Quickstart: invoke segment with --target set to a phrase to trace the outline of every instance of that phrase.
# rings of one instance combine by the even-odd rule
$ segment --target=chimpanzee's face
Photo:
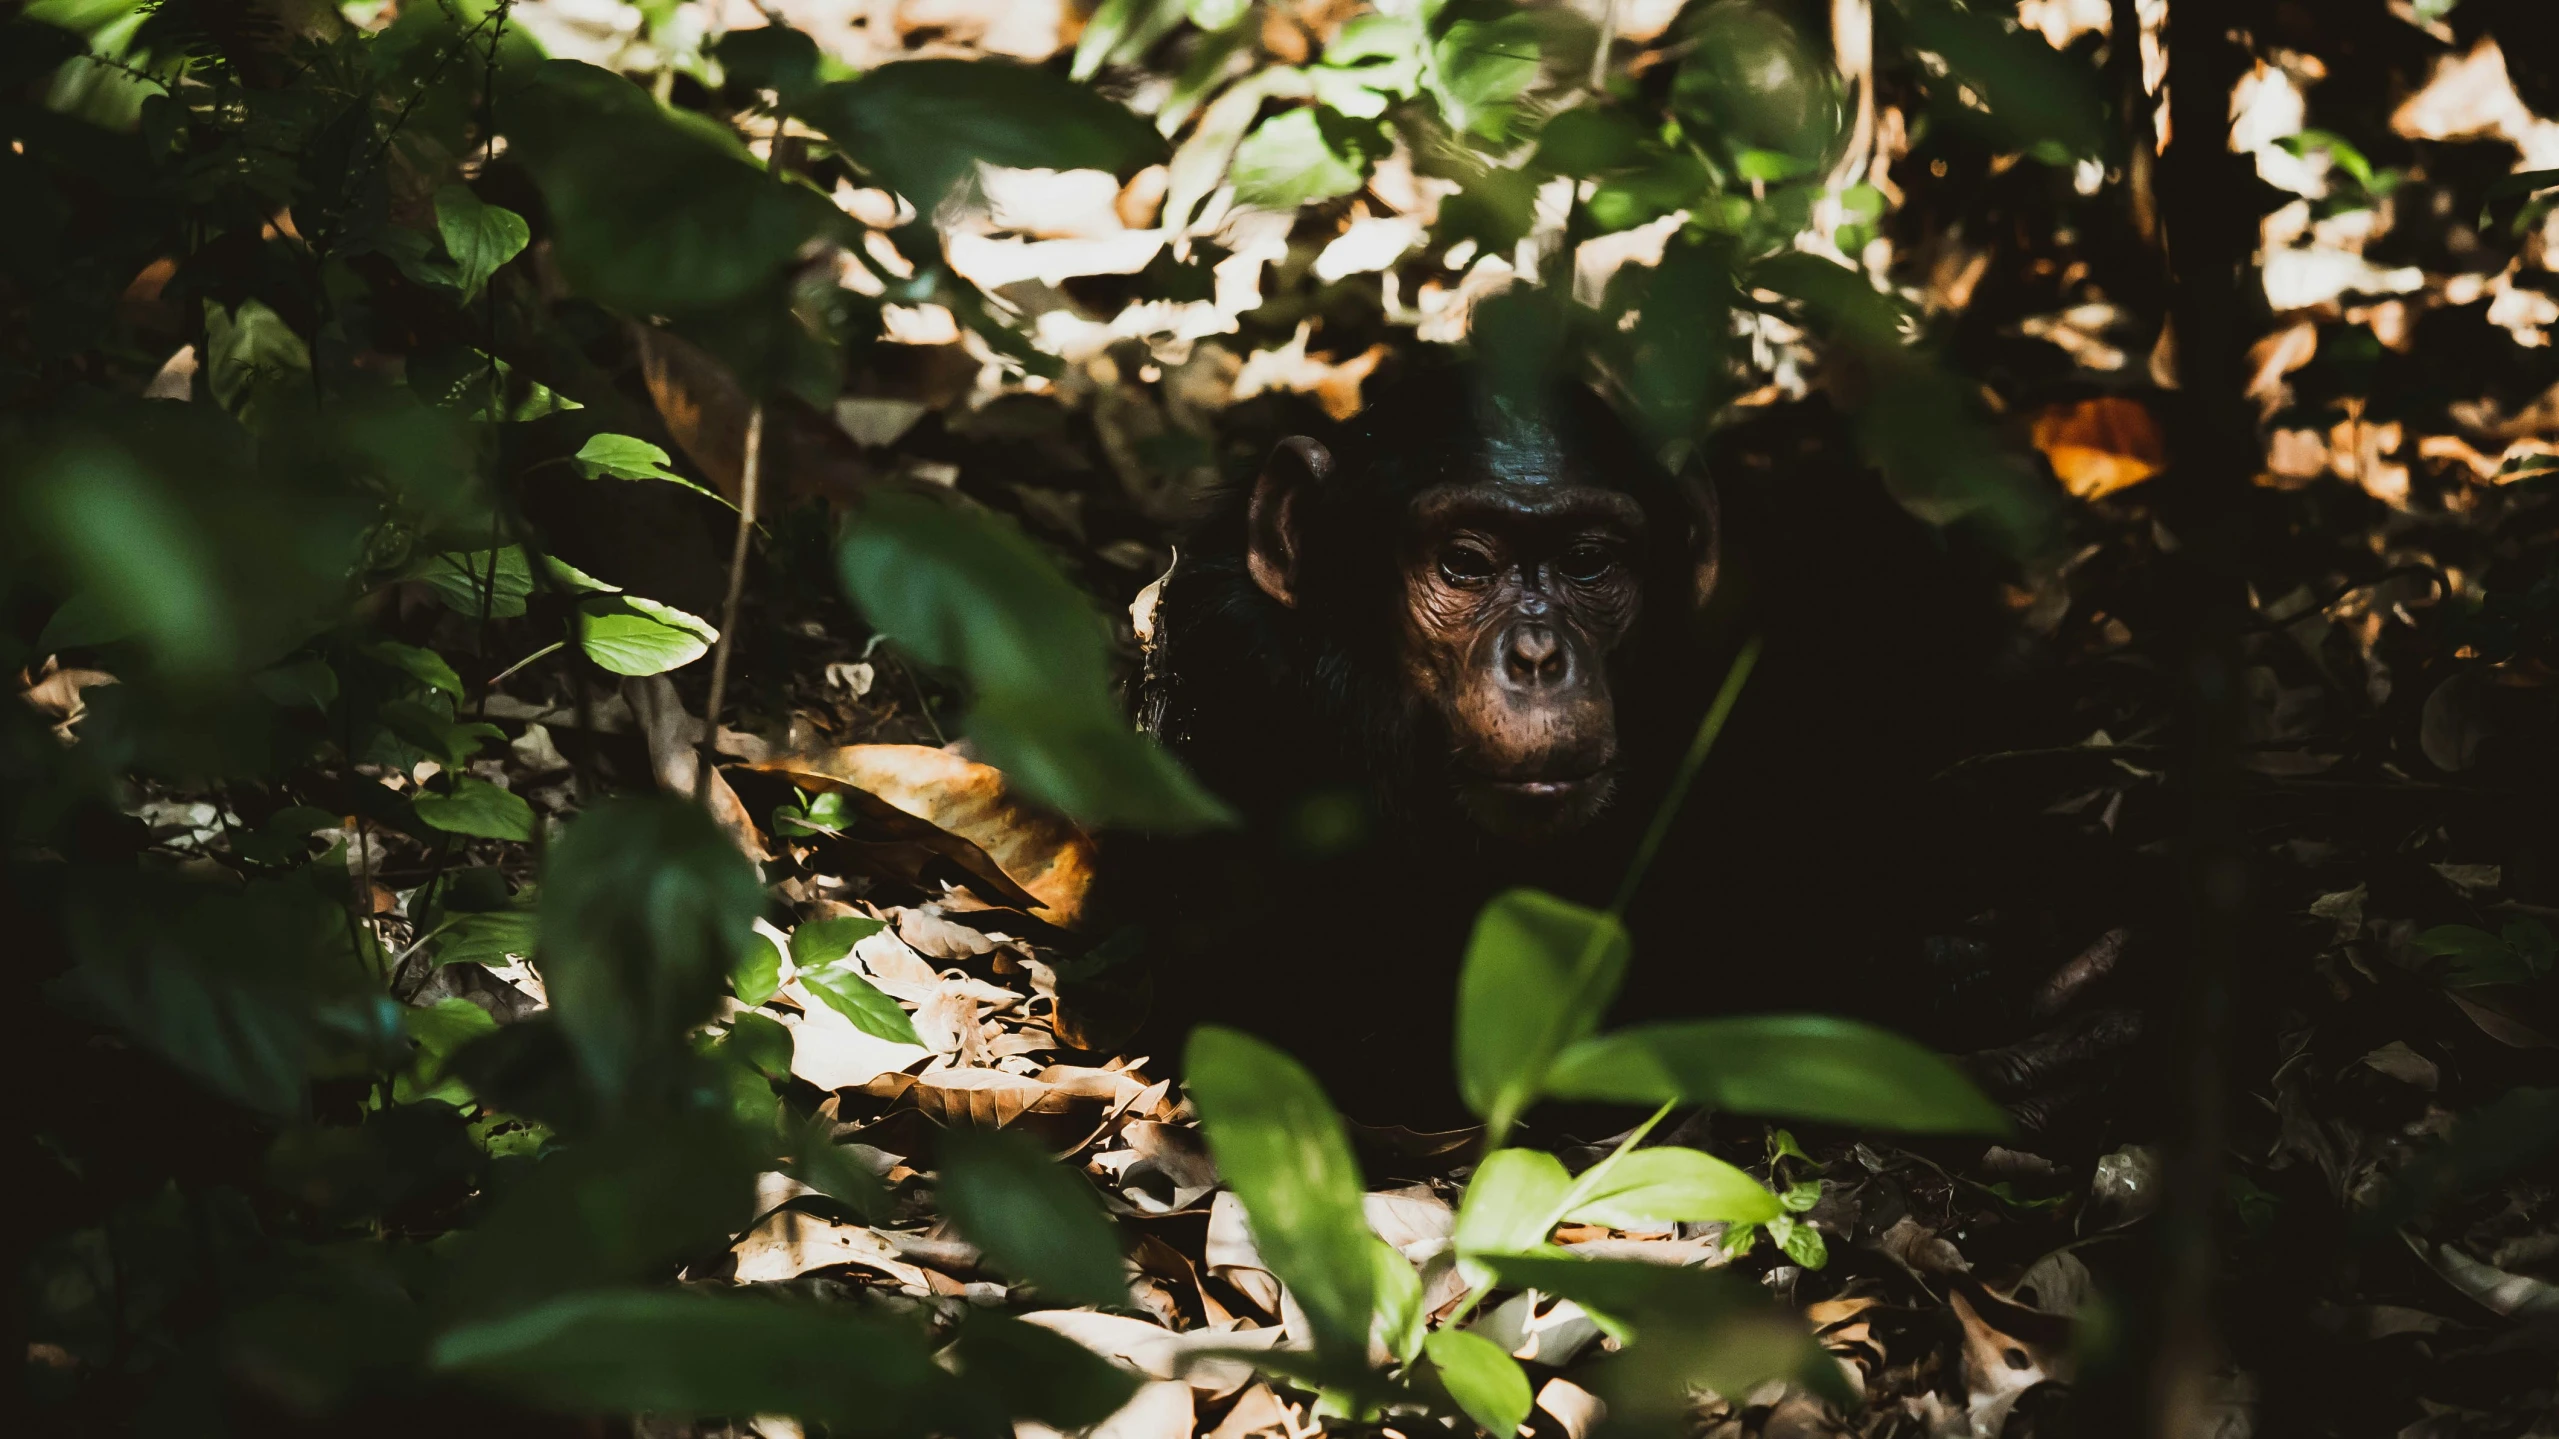
[[[1447,740],[1455,803],[1466,816],[1492,834],[1524,842],[1561,838],[1588,824],[1610,801],[1619,746],[1607,661],[1633,627],[1641,603],[1642,508],[1624,492],[1538,467],[1516,467],[1422,490],[1413,500],[1400,561],[1403,666],[1412,697],[1436,713]]]

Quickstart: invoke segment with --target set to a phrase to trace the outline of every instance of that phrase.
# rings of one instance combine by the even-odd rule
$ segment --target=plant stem
[[[1694,780],[1720,734],[1761,653],[1762,639],[1755,635],[1744,643],[1701,723],[1636,852],[1607,912],[1613,916],[1623,916],[1672,826]]]
[[[499,683],[549,655],[564,648],[567,641],[556,641],[535,651],[491,677],[485,682],[484,691],[493,690]]]
[[[719,634],[714,646],[712,674],[705,715],[695,799],[707,808],[712,794],[719,717],[725,701],[730,662],[758,503],[761,449],[765,412],[760,402],[751,410],[744,444],[739,511]]]

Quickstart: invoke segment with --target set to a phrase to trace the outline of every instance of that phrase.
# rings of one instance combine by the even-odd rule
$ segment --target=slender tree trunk
[[[2247,612],[2244,567],[2258,446],[2243,391],[2247,320],[2264,308],[2254,284],[2260,189],[2251,157],[2230,152],[2230,95],[2252,62],[2246,37],[2264,8],[2260,0],[2171,0],[2167,19],[2169,143],[2158,167],[2159,219],[2168,262],[2168,293],[2178,387],[2167,409],[2171,467],[2162,496],[2162,520],[2171,536],[2185,696],[2178,783],[2185,811],[2183,967],[2171,1022],[2180,1110],[2166,1157],[2165,1192],[2157,1230],[2159,1288],[2152,1311],[2143,1382],[2147,1433],[2157,1439],[2206,1434],[2223,1356],[2215,1321],[2216,1223],[2222,1207],[2229,1014],[2248,885],[2247,856],[2238,813],[2244,709],[2240,639]]]

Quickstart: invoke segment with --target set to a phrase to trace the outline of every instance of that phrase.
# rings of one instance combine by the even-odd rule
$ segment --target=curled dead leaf
[[[2165,445],[2157,422],[2140,401],[2120,396],[2104,396],[2049,406],[2037,416],[2032,429],[2032,444],[2045,454],[2065,488],[2076,498],[2093,501],[2144,481],[2160,472],[2166,465]]]
[[[990,893],[1052,924],[1073,927],[1094,881],[1097,852],[1092,840],[1067,819],[1033,806],[1012,793],[998,770],[940,749],[908,745],[852,745],[765,762],[752,767],[783,776],[806,790],[839,792],[895,839],[918,843],[986,885]]]

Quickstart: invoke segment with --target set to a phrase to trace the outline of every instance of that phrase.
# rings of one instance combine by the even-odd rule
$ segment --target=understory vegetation
[[[24,1432],[1050,1435],[1880,1435],[2559,1434],[2559,274],[2559,13],[2540,0],[771,0],[30,0],[0,10],[0,660],[0,787],[17,1032]],[[1885,1028],[1808,1013],[1604,1021],[1640,969],[1623,915],[1520,888],[1478,916],[1454,993],[1457,1086],[1480,1125],[1447,1135],[1353,1124],[1284,1046],[1206,1026],[1174,1057],[1129,1052],[1146,999],[1128,935],[1086,922],[1111,837],[1208,833],[1235,816],[1130,722],[1124,692],[1181,525],[1291,433],[1352,414],[1380,368],[1448,348],[1500,376],[1564,372],[1599,389],[1672,467],[1703,466],[1734,494],[1865,498],[1998,606],[1999,736],[1931,781],[2089,871],[2012,877],[2076,919],[2116,858],[2177,876],[2133,918],[2164,963],[2145,1074],[2157,1127],[2038,1146],[1958,1063]],[[1947,1007],[1976,1006],[1978,942],[1937,945]],[[1753,701],[1749,640],[1695,743]],[[1801,915],[1805,952],[1717,962],[1820,965],[1826,916]],[[1642,812],[1680,814],[1696,764]],[[1845,619],[1889,647],[1899,615]]]

